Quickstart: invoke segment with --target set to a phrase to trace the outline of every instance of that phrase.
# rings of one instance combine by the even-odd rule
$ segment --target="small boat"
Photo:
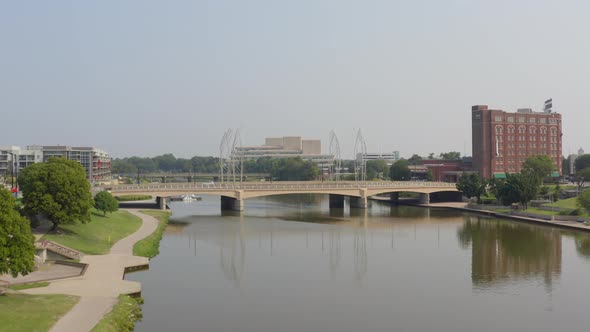
[[[181,195],[180,198],[185,202],[196,201],[200,201],[202,198],[200,196],[193,194],[187,194],[185,195]]]

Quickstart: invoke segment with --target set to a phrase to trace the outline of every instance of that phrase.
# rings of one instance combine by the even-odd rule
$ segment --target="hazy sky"
[[[523,106],[540,110],[545,99],[553,97],[555,110],[563,114],[564,154],[583,146],[590,151],[588,128],[590,104],[590,1],[478,1],[474,0],[434,1],[255,0],[169,1],[16,1],[0,0],[0,146],[40,144],[87,145],[101,147],[117,157],[132,155],[150,156],[170,152],[180,157],[217,154],[220,139],[226,128],[240,128],[244,145],[260,145],[266,136],[298,135],[322,140],[326,149],[329,131],[335,129],[347,157],[351,155],[354,128],[362,128],[369,151],[400,151],[402,156],[454,150],[471,155],[470,108],[476,103],[511,111]]]

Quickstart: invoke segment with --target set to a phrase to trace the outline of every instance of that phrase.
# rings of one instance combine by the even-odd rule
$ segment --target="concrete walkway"
[[[81,296],[80,300],[77,305],[57,322],[50,331],[55,332],[75,332],[90,331],[117,302],[117,297],[121,294],[129,294],[141,292],[141,286],[138,282],[123,280],[125,268],[145,265],[149,264],[149,259],[132,255],[133,245],[138,241],[152,234],[158,226],[158,220],[151,216],[140,213],[136,210],[129,208],[129,212],[141,218],[143,223],[139,230],[116,243],[111,249],[110,253],[106,255],[86,255],[81,259],[82,263],[90,264],[87,270],[83,276],[65,280],[55,281],[46,287],[29,289],[21,292],[31,294],[63,294]]]

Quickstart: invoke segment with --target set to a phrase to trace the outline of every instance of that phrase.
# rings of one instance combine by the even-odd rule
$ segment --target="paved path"
[[[110,253],[106,255],[85,255],[80,262],[89,264],[87,271],[83,276],[66,280],[54,281],[48,287],[30,289],[22,292],[30,294],[64,294],[80,296],[81,298],[77,305],[57,322],[50,331],[55,332],[77,332],[90,331],[117,302],[117,297],[121,294],[128,294],[140,292],[142,287],[138,282],[123,280],[124,271],[126,267],[145,265],[149,264],[149,260],[144,257],[132,256],[133,244],[153,233],[157,229],[158,222],[155,218],[130,209],[129,212],[141,218],[143,223],[139,230],[116,243],[111,249]]]

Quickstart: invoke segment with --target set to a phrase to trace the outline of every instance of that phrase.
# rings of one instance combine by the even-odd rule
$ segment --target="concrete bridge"
[[[452,200],[459,200],[461,196],[454,183],[433,182],[395,181],[371,182],[327,182],[308,181],[304,182],[274,182],[214,183],[175,183],[107,186],[101,188],[111,192],[114,196],[131,195],[151,195],[157,197],[157,201],[163,210],[166,206],[166,198],[186,194],[221,195],[221,210],[244,210],[244,200],[250,198],[275,195],[294,194],[329,194],[329,208],[344,208],[344,198],[349,196],[351,208],[367,208],[368,202],[368,197],[383,194],[389,194],[392,201],[399,200],[399,192],[411,192],[420,194],[420,203],[425,204],[430,204],[431,195],[446,194]]]

